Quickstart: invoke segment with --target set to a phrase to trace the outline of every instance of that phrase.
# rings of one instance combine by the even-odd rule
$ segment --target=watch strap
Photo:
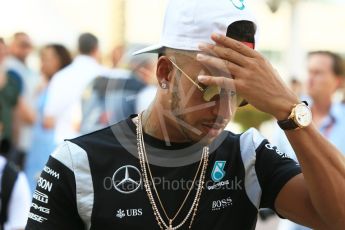
[[[299,127],[292,118],[289,118],[289,119],[278,121],[277,122],[281,129],[286,130],[293,130]]]

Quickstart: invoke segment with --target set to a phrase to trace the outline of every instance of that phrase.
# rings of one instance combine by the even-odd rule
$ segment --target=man
[[[0,63],[1,65],[4,61],[6,57],[7,53],[7,48],[5,44],[4,40],[1,36],[0,38]]]
[[[0,183],[2,186],[0,189],[0,200],[2,205],[0,207],[0,229],[9,230],[20,230],[25,228],[26,223],[28,216],[28,212],[30,208],[31,202],[31,198],[30,191],[26,176],[23,172],[19,172],[12,164],[8,162],[4,156],[0,152]]]
[[[0,163],[0,229],[5,230],[17,230],[24,229],[28,215],[28,212],[30,208],[31,199],[30,192],[27,180],[23,172],[18,172],[15,166],[14,166],[6,160],[8,148],[8,138],[4,132],[7,127],[4,122],[3,116],[8,114],[2,110],[7,109],[2,100],[5,95],[3,94],[1,89],[0,91]],[[1,81],[3,76],[0,73],[0,89],[2,88]],[[1,45],[0,48],[0,65],[2,60],[1,53]]]
[[[219,0],[216,4],[209,0],[174,0],[169,2],[164,21],[163,35],[160,44],[138,52],[159,52],[156,75],[160,86],[153,104],[142,114],[133,116],[108,128],[67,142],[53,153],[36,189],[45,198],[41,205],[50,209],[49,215],[31,208],[27,229],[228,229],[254,229],[257,217],[259,207],[269,207],[275,210],[282,216],[318,229],[344,229],[344,184],[345,160],[334,147],[323,138],[310,123],[311,119],[307,106],[299,102],[297,98],[282,82],[270,64],[260,54],[253,50],[255,29],[254,20],[243,1]],[[303,175],[299,166],[270,144],[254,129],[238,135],[223,130],[238,104],[243,104],[236,94],[240,95],[255,107],[276,117],[283,129],[290,129],[286,134],[297,152],[303,171]],[[296,122],[287,119],[294,107],[298,110],[292,114],[300,119]],[[215,31],[219,33],[211,35]]]
[[[1,147],[0,152],[5,153],[9,152],[12,140],[13,120],[13,112],[18,100],[20,94],[18,82],[12,77],[7,75],[3,67],[3,62],[6,56],[6,50],[7,48],[2,38],[0,38],[0,110],[1,114],[0,115],[1,119],[0,119],[2,135],[1,140],[2,144],[0,144]]]
[[[344,114],[341,103],[333,102],[331,101],[336,91],[341,87],[345,77],[345,70],[342,58],[337,54],[327,51],[315,51],[308,54],[308,70],[307,93],[310,98],[309,102],[313,116],[313,121],[315,125],[324,136],[326,138],[337,147],[340,152],[345,155],[345,139],[343,135],[345,128],[345,123]],[[283,132],[277,129],[278,134],[275,135],[274,142],[282,151],[290,154],[292,158],[297,159],[292,147],[289,143]],[[295,230],[310,229],[286,221],[281,224],[282,226],[289,225],[288,229]]]
[[[345,69],[342,58],[337,54],[327,51],[315,51],[308,54],[308,71],[307,88],[308,102],[310,105],[313,116],[313,122],[322,134],[332,143],[345,155],[345,140],[342,134],[345,128],[345,121],[341,103],[335,102],[332,101],[333,97],[337,90],[341,88],[345,78]],[[286,135],[277,128],[278,135],[275,135],[274,141],[281,150],[287,153],[291,153],[291,156],[296,159],[296,157],[292,148],[285,136]]]
[[[82,92],[91,81],[98,76],[106,74],[106,69],[101,66],[98,62],[100,56],[99,43],[97,38],[92,33],[85,33],[80,35],[78,42],[78,47],[80,55],[76,57],[72,64],[63,69],[54,75],[48,89],[47,101],[44,113],[44,126],[47,128],[55,128],[55,142],[58,144],[62,142],[65,138],[72,138],[78,135],[80,122],[80,107]]]
[[[15,92],[19,91],[20,94],[17,100],[13,116],[13,125],[14,132],[11,138],[13,144],[15,148],[10,157],[13,160],[18,164],[22,166],[26,150],[29,148],[31,141],[31,131],[32,125],[35,119],[34,106],[34,91],[38,82],[38,75],[33,72],[27,65],[27,59],[32,51],[32,42],[30,37],[26,33],[18,32],[13,35],[8,47],[9,53],[8,57],[6,59],[4,64],[9,83],[11,86],[11,92]]]

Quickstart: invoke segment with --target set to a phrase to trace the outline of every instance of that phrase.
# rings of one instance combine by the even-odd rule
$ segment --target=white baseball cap
[[[170,48],[191,51],[199,51],[198,46],[201,43],[209,43],[214,44],[210,37],[212,33],[226,34],[228,26],[237,21],[250,21],[257,25],[256,20],[254,16],[247,6],[246,0],[174,0],[170,0],[166,9],[161,39],[159,43],[134,52],[133,55],[145,53],[158,53],[162,52],[164,48]]]

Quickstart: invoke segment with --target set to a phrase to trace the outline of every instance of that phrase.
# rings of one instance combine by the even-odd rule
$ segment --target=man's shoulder
[[[68,142],[74,143],[82,148],[86,151],[91,148],[93,149],[116,148],[116,146],[119,146],[123,139],[129,135],[133,134],[133,130],[128,124],[128,118],[109,126],[104,128],[78,137],[73,139],[65,140]]]
[[[114,124],[116,125],[109,126],[99,130],[77,137],[73,139],[64,140],[78,145],[82,147],[83,146],[88,146],[86,147],[93,146],[103,144],[107,142],[113,142],[115,137],[113,131],[112,133],[112,128],[113,126],[117,126],[119,124]]]
[[[256,148],[254,149],[257,149],[266,139],[258,130],[254,128],[251,128],[240,134],[240,145],[243,146],[250,145]]]
[[[229,142],[235,143],[235,142],[241,146],[241,147],[248,146],[254,146],[255,148],[259,147],[264,140],[266,140],[266,139],[257,129],[253,128],[249,128],[249,129],[241,133],[236,133],[229,131],[231,130],[226,130],[224,131],[226,136],[226,141]]]

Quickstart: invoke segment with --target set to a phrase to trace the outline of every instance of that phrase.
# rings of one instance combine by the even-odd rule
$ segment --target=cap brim
[[[163,51],[164,47],[162,45],[158,44],[154,45],[152,45],[148,47],[144,48],[134,52],[134,53],[131,54],[134,55],[135,55],[147,53],[159,53]]]

